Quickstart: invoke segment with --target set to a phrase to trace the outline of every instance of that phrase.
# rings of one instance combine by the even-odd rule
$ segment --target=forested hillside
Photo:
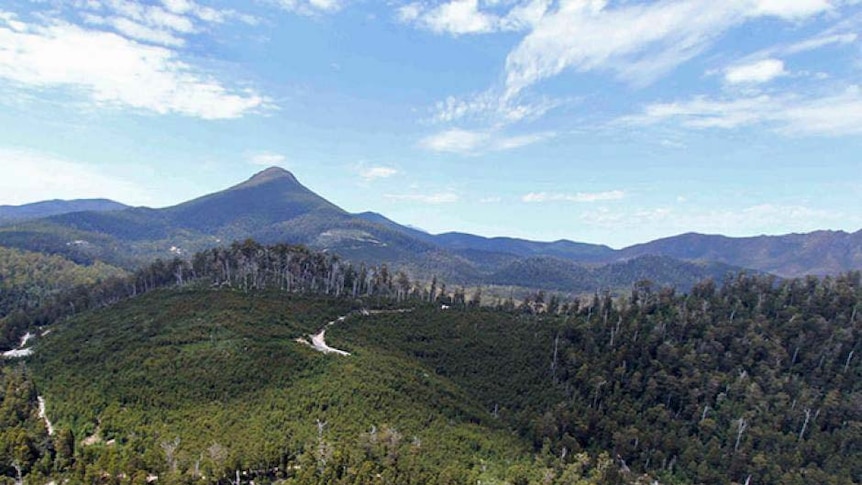
[[[118,268],[99,262],[92,265],[80,265],[61,257],[0,247],[0,351],[17,344],[25,325],[30,323],[24,315],[42,307],[55,306],[60,298],[78,289],[88,293],[98,284],[125,276],[126,272]]]
[[[522,302],[506,301],[482,308],[474,295],[436,283],[428,286],[382,267],[354,267],[330,255],[290,246],[265,246],[249,241],[197,254],[190,262],[157,263],[116,284],[96,286],[87,309],[52,325],[51,333],[36,339],[33,356],[8,360],[5,368],[7,421],[16,434],[5,434],[0,457],[7,477],[63,477],[91,482],[133,482],[157,475],[162,483],[226,480],[237,473],[256,482],[283,479],[296,483],[466,483],[503,481],[509,483],[629,483],[657,480],[661,483],[858,483],[862,478],[862,368],[858,356],[862,342],[862,283],[859,272],[833,278],[778,281],[771,277],[738,275],[721,282],[706,280],[684,294],[643,281],[620,299],[605,291],[578,301],[538,293]],[[309,335],[323,328],[329,344],[349,355],[324,354],[309,346]],[[37,397],[43,397],[56,432],[50,439],[41,433]]]
[[[295,340],[342,315],[351,315],[343,321],[372,321],[388,313],[369,307],[368,315],[352,300],[291,295],[284,292],[219,289],[161,290],[69,320],[39,342],[27,363],[33,384],[27,384],[47,401],[47,413],[57,431],[51,439],[38,432],[25,439],[26,453],[4,455],[7,476],[15,476],[17,465],[30,480],[58,476],[86,482],[134,483],[156,475],[161,483],[228,481],[239,472],[243,481],[285,479],[290,483],[419,483],[531,482],[548,475],[552,483],[596,483],[614,468],[608,455],[584,453],[564,462],[548,457],[536,462],[529,441],[510,432],[507,423],[483,408],[472,393],[422,363],[379,346],[350,344],[336,336],[331,343],[349,349],[351,356],[324,355]],[[17,427],[39,431],[35,391],[18,399]],[[67,442],[71,453],[58,451],[58,441]]]
[[[507,315],[488,309],[386,316],[372,322],[350,322],[334,334],[360,343],[375,342],[388,349],[397,349],[474,392],[480,401],[532,441],[535,450],[544,449],[559,457],[583,450],[611,450],[622,470],[650,473],[668,483],[858,483],[862,478],[862,369],[858,353],[862,344],[862,289],[859,272],[835,278],[793,280],[778,284],[772,278],[739,276],[719,286],[707,280],[687,295],[643,283],[636,286],[628,299],[614,301],[607,295],[573,305],[553,306],[560,314],[534,313],[536,308],[548,308],[548,302],[523,307],[520,315]]]

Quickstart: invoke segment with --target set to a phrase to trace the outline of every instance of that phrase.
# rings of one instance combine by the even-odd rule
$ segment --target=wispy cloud
[[[543,141],[554,137],[556,133],[544,132],[521,135],[503,135],[493,130],[485,131],[478,131],[453,128],[428,136],[420,141],[420,146],[431,151],[465,154],[473,154],[491,151],[504,151],[522,147]]]
[[[572,101],[567,99],[555,99],[544,96],[506,98],[500,90],[490,89],[481,93],[462,97],[449,96],[444,100],[436,103],[433,109],[432,121],[439,123],[448,123],[456,121],[472,121],[495,125],[500,127],[523,121],[530,121],[541,117],[549,111]]]
[[[400,7],[397,11],[399,20],[439,34],[460,35],[479,34],[502,31],[517,31],[527,29],[540,19],[550,7],[552,0],[530,0],[518,2],[513,6],[510,1],[505,3],[474,0],[451,0],[436,4],[418,1]],[[500,6],[509,6],[508,11]]]
[[[504,149],[511,144],[490,141],[501,128],[540,118],[557,107],[571,102],[538,95],[537,84],[566,72],[610,73],[620,81],[638,87],[652,83],[710,48],[728,31],[747,22],[765,18],[797,23],[834,10],[841,2],[826,0],[730,0],[719,2],[711,0],[659,0],[652,2],[611,2],[607,0],[556,2],[549,0],[452,0],[440,2],[418,0],[398,8],[399,21],[436,33],[456,36],[508,32],[524,33],[522,38],[506,57],[500,82],[477,94],[449,96],[433,107],[433,121],[444,124],[473,124],[474,129],[452,128],[426,138],[421,146],[437,151],[468,153]],[[762,55],[727,68],[724,74],[727,84],[750,84],[765,83],[788,73],[781,58]],[[817,48],[832,43],[849,42],[848,34],[842,33],[811,39],[807,45],[784,46],[786,51]]]
[[[833,136],[862,134],[862,87],[853,86],[840,93],[805,97],[793,95],[742,97],[738,98],[718,99],[702,96],[683,101],[653,104],[646,107],[642,114],[621,119],[623,123],[647,125],[662,123],[675,123],[687,128],[702,129],[716,128],[727,129],[763,125],[783,134],[824,135]]]
[[[824,210],[802,205],[792,205],[764,203],[736,209],[698,209],[688,205],[673,207],[640,208],[636,209],[622,207],[614,209],[603,207],[581,213],[579,219],[585,224],[610,229],[640,228],[647,224],[659,232],[667,235],[690,231],[742,236],[768,233],[773,234],[821,229],[826,225],[841,227],[862,224],[862,218],[858,215]]]
[[[445,204],[458,202],[460,198],[455,192],[439,192],[438,193],[422,194],[423,193],[400,194],[385,194],[384,197],[391,200],[398,201],[417,202],[427,204]]]
[[[843,45],[850,44],[854,42],[858,39],[858,35],[854,33],[841,33],[839,34],[831,34],[821,35],[785,46],[780,49],[783,54],[790,55],[820,49],[834,44]]]
[[[570,2],[544,15],[534,28],[506,58],[506,87],[511,96],[540,81],[557,75],[566,70],[615,72],[618,78],[637,85],[649,83],[702,52],[730,28],[757,17],[776,17],[787,20],[798,20],[830,10],[832,6],[827,0],[801,0],[790,2],[775,0],[731,0],[720,2],[709,0],[667,0],[650,3],[624,3],[611,7],[607,1],[591,0],[579,2]]]
[[[783,76],[788,74],[784,66],[784,62],[779,59],[765,59],[754,62],[731,66],[725,70],[725,81],[731,84],[749,83],[756,84],[767,83],[778,77]]]
[[[485,144],[488,138],[486,133],[454,128],[426,137],[420,141],[420,146],[429,150],[441,152],[468,153],[474,152],[481,146]]]
[[[580,192],[571,194],[563,193],[533,192],[527,194],[522,197],[523,202],[531,203],[554,202],[559,202],[594,203],[594,202],[619,200],[626,197],[626,193],[621,190],[611,190],[613,191],[593,192]]]
[[[56,156],[29,150],[0,148],[0,172],[4,173],[0,180],[0,189],[3,204],[21,204],[50,199],[107,198],[132,205],[144,205],[152,202],[149,196],[139,187],[132,182],[108,175],[103,168],[67,160]]]
[[[280,166],[284,165],[287,159],[284,155],[275,152],[263,151],[264,152],[259,152],[247,154],[246,159],[250,164],[262,166]]]
[[[230,19],[237,19],[249,23],[256,23],[256,18],[227,9],[216,9],[201,5],[192,0],[164,0],[160,3],[148,4],[127,0],[89,0],[75,3],[81,17],[87,24],[109,28],[122,35],[142,42],[174,47],[183,46],[186,41],[184,36],[201,32],[209,24],[218,24]]]
[[[0,15],[0,79],[11,81],[21,90],[55,88],[82,95],[98,106],[128,107],[163,114],[177,114],[205,119],[223,119],[236,118],[266,107],[268,103],[267,98],[248,88],[230,88],[214,76],[183,61],[177,51],[168,46],[177,43],[166,30],[158,31],[149,27],[135,32],[112,32],[79,26],[65,21],[48,19],[27,23],[10,14]],[[131,16],[139,6],[130,2],[111,2],[112,8],[129,10]],[[160,9],[166,17],[156,16],[163,27],[177,20],[167,20],[172,14]],[[141,37],[152,37],[153,44],[140,43]],[[156,40],[159,31],[167,37]],[[171,32],[180,32],[178,23]]]
[[[388,178],[397,174],[398,170],[394,168],[383,166],[371,166],[369,167],[361,166],[358,171],[360,178],[366,182],[370,182],[379,179]]]
[[[344,0],[274,0],[274,3],[284,9],[303,15],[316,15],[336,12],[342,9],[347,1]]]

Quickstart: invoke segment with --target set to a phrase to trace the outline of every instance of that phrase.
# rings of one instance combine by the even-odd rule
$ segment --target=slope
[[[350,357],[326,355],[293,341],[354,308],[351,301],[291,296],[281,293],[243,293],[226,290],[161,290],[110,308],[88,313],[62,324],[38,343],[29,365],[55,428],[70,430],[95,471],[114,456],[110,473],[153,473],[170,478],[173,472],[219,478],[235,470],[252,470],[257,476],[284,477],[307,483],[312,477],[332,483],[384,475],[405,483],[463,483],[506,478],[514,464],[530,465],[530,445],[511,435],[471,393],[423,364],[369,342],[348,341],[341,337],[338,324],[326,336],[337,347],[350,349]],[[382,317],[372,315],[348,319],[360,325]]]

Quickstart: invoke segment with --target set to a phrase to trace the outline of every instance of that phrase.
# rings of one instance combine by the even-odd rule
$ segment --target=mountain
[[[708,279],[723,281],[727,276],[739,272],[740,268],[721,263],[711,262],[689,262],[665,256],[644,255],[627,260],[599,265],[585,265],[557,258],[544,256],[519,259],[508,264],[486,277],[485,281],[490,284],[499,285],[518,285],[522,282],[527,281],[539,288],[577,293],[591,293],[607,288],[617,289],[630,287],[637,282],[647,280],[665,286],[670,286],[686,291],[699,282]]]
[[[6,224],[24,220],[35,219],[74,212],[91,211],[97,212],[122,210],[129,207],[125,205],[108,199],[79,199],[75,200],[51,200],[15,206],[11,205],[0,205],[0,224]]]
[[[629,247],[619,252],[622,257],[629,258],[645,255],[661,255],[684,260],[714,261],[771,273],[784,277],[795,277],[810,274],[817,275],[836,274],[846,270],[862,268],[862,230],[851,234],[841,231],[820,231],[804,234],[734,238],[724,236],[689,233]]]
[[[425,274],[437,274],[453,281],[475,280],[476,274],[472,264],[424,239],[415,237],[416,231],[392,223],[382,224],[347,212],[306,188],[288,171],[275,167],[260,172],[244,182],[228,189],[163,209],[134,208],[113,212],[81,212],[59,215],[0,229],[0,245],[66,255],[78,263],[103,260],[131,268],[158,257],[165,258],[187,255],[222,243],[251,238],[266,243],[283,242],[306,245],[335,252],[352,261],[374,263],[385,262]]]
[[[496,270],[501,265],[513,262],[522,258],[543,257],[554,258],[570,262],[587,263],[608,262],[614,260],[615,251],[607,246],[561,240],[552,242],[539,242],[507,237],[498,237],[488,238],[470,234],[455,232],[450,232],[434,236],[434,242],[447,249],[470,260],[475,262],[492,271]]]
[[[70,212],[0,227],[0,245],[63,255],[80,264],[103,261],[131,269],[154,259],[184,256],[218,245],[252,238],[260,242],[301,244],[336,253],[354,263],[382,264],[430,279],[433,274],[452,284],[502,284],[536,288],[549,284],[560,290],[603,287],[626,288],[642,276],[662,285],[689,285],[707,275],[717,275],[746,268],[788,277],[804,274],[834,274],[844,270],[862,268],[862,231],[852,234],[825,231],[784,236],[741,238],[687,234],[618,250],[605,246],[567,241],[541,242],[505,237],[486,237],[454,232],[434,235],[403,225],[374,212],[351,214],[302,185],[292,173],[274,166],[233,187],[167,208],[126,208],[121,210]],[[643,256],[662,256],[654,260]]]
[[[350,217],[346,212],[305,187],[289,172],[283,169],[271,167],[255,175],[247,181],[223,191],[201,197],[163,210],[163,215],[175,226],[204,233],[230,236],[255,232],[265,227],[297,220],[301,218],[331,224]],[[300,236],[295,228],[287,228]]]

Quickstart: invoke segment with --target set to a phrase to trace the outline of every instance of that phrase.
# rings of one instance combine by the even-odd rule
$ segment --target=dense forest
[[[386,316],[373,322],[354,322],[340,330],[345,338],[397,349],[474,390],[487,408],[508,419],[521,435],[530,438],[536,450],[550,448],[557,457],[583,450],[609,450],[622,468],[652,474],[670,483],[857,483],[862,477],[862,368],[858,356],[862,338],[860,274],[852,273],[836,278],[791,280],[779,283],[768,277],[737,276],[719,285],[707,280],[687,295],[641,283],[635,286],[629,298],[614,300],[608,295],[597,295],[589,301],[556,307],[556,314],[538,313],[536,302],[507,317],[491,309],[467,310],[455,317],[436,313]],[[540,312],[548,308],[550,302],[538,303]]]
[[[0,472],[10,480],[67,477],[75,482],[142,483],[157,476],[160,483],[285,480],[289,483],[629,483],[859,483],[862,479],[862,365],[858,356],[862,342],[862,279],[857,271],[836,277],[782,280],[760,275],[736,275],[720,282],[705,280],[686,293],[640,281],[623,298],[599,290],[591,298],[566,300],[539,292],[522,301],[479,306],[479,295],[439,283],[422,284],[382,267],[355,267],[332,255],[291,246],[264,246],[248,241],[196,254],[190,261],[159,262],[128,277],[106,280],[75,297],[49,335],[37,339],[33,356],[3,365]],[[295,341],[329,323],[327,339],[350,356],[325,355]],[[56,432],[48,437],[37,398],[44,397]]]
[[[124,270],[99,262],[89,265],[81,265],[57,255],[48,255],[8,248],[0,247],[0,350],[5,350],[17,345],[26,327],[56,320],[42,311],[51,308],[58,309],[66,304],[73,293],[91,294],[97,286],[124,278],[127,274]]]
[[[196,253],[190,261],[176,257],[170,260],[157,260],[127,276],[123,270],[98,262],[89,266],[79,265],[60,257],[0,248],[0,347],[0,351],[14,347],[28,328],[42,326],[78,312],[109,305],[156,289],[193,283],[197,285],[234,288],[244,291],[274,289],[292,293],[336,296],[392,298],[400,302],[417,289],[402,270],[393,275],[385,266],[355,266],[342,262],[338,256],[287,244],[265,246],[251,240]]]

